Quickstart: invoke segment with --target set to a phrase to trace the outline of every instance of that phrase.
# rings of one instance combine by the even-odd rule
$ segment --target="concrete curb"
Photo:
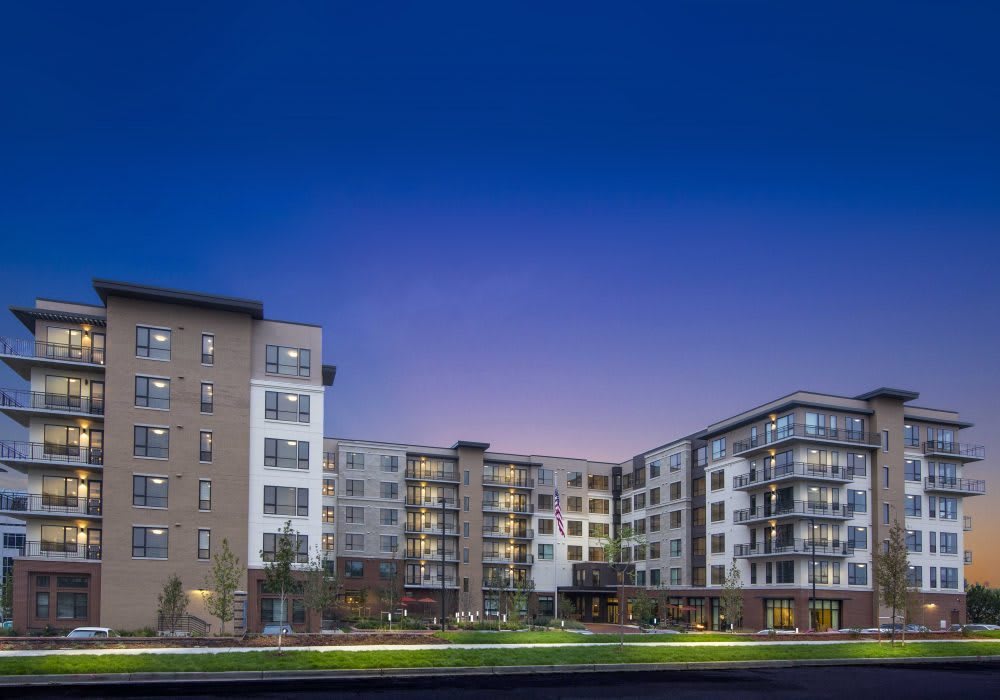
[[[836,659],[683,662],[665,663],[549,665],[461,667],[433,667],[366,669],[279,671],[187,672],[165,672],[106,674],[64,674],[0,676],[0,687],[99,685],[190,683],[234,683],[252,681],[319,680],[359,680],[377,678],[429,678],[434,677],[532,675],[555,674],[724,670],[805,667],[953,664],[977,664],[1000,663],[1000,655],[962,656]]]

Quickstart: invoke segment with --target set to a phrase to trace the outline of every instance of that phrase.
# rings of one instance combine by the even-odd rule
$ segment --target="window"
[[[669,471],[674,472],[681,470],[683,455],[679,453],[671,455],[668,459],[669,461]]]
[[[592,546],[588,548],[588,560],[592,562],[601,562],[605,561],[605,552],[602,546]]]
[[[719,469],[710,473],[710,490],[713,491],[723,489],[725,485],[724,476],[724,470]]]
[[[594,514],[609,514],[609,499],[589,499],[588,505],[589,513]]]
[[[469,512],[470,510],[470,497],[468,496],[464,496],[463,499],[463,511],[465,512]]]
[[[922,566],[914,566],[912,565],[908,567],[906,575],[906,585],[909,587],[918,587],[922,586]]]
[[[394,579],[397,575],[397,566],[395,562],[379,562],[379,579],[385,580]]]
[[[848,529],[848,543],[850,547],[857,549],[867,549],[868,545],[867,536],[867,527],[849,526]]]
[[[132,527],[132,558],[151,558],[166,559],[168,555],[168,532],[167,528],[149,527]]]
[[[889,440],[889,430],[882,430],[882,449],[884,453],[888,453],[890,449]]]
[[[160,360],[171,360],[171,330],[155,328],[143,326],[136,326],[136,357]]]
[[[937,539],[935,531],[929,531],[929,553],[937,553]]]
[[[868,581],[868,569],[866,564],[862,563],[849,563],[848,568],[848,581],[849,585],[867,585]]]
[[[661,542],[649,542],[649,559],[659,559],[661,555]]]
[[[957,498],[938,497],[938,517],[944,519],[957,520]]]
[[[380,497],[384,499],[389,499],[394,500],[398,499],[399,495],[398,489],[399,485],[395,482],[380,482]]]
[[[669,529],[675,529],[680,528],[682,524],[682,511],[679,510],[675,511],[671,511],[669,514]]]
[[[322,495],[327,497],[331,497],[336,495],[336,481],[333,479],[323,479],[322,491]]]
[[[553,496],[550,494],[538,494],[538,502],[537,506],[539,510],[544,511],[549,511],[553,510]]]
[[[270,486],[264,485],[264,514],[281,515],[304,517],[308,516],[309,505],[308,488],[302,488],[278,486]]]
[[[661,529],[661,515],[654,515],[649,517],[649,531],[652,533],[659,532]]]
[[[913,553],[917,553],[922,551],[922,532],[918,530],[907,530],[905,534],[905,539],[907,551]]]
[[[711,522],[719,522],[725,519],[725,501],[720,501],[711,503]]]
[[[57,592],[57,619],[86,619],[88,616],[88,593],[64,592]]]
[[[904,507],[905,509],[905,516],[910,517],[920,517],[922,513],[922,500],[920,495],[906,495]]]
[[[886,503],[883,503],[883,524],[890,524],[890,504]]]
[[[940,569],[940,588],[955,589],[959,587],[958,568],[942,567]]]
[[[399,457],[394,455],[380,455],[380,461],[381,471],[388,473],[395,473],[399,471]]]
[[[265,391],[265,419],[309,424],[311,419],[310,410],[310,395],[281,392]]]
[[[711,585],[722,585],[725,581],[725,565],[711,565]]]
[[[636,510],[640,509],[645,508],[646,502],[646,496],[645,492],[634,494],[633,500],[634,502],[634,507]]]
[[[265,437],[264,466],[277,468],[309,470],[309,441],[285,440]]]
[[[718,460],[724,458],[726,455],[726,438],[719,438],[712,441],[712,460]]]
[[[347,506],[345,508],[345,523],[350,524],[364,524],[364,515],[365,509],[361,507]]]
[[[464,470],[463,473],[463,485],[467,485],[466,486],[470,485],[470,471],[468,470]]]
[[[135,376],[135,394],[134,403],[136,407],[166,409],[170,409],[170,380],[165,378],[158,378],[142,376]]]
[[[398,536],[394,535],[380,535],[380,552],[396,552],[398,549]]]
[[[855,513],[863,513],[867,512],[867,492],[863,490],[847,490],[848,505],[850,510]]]
[[[569,520],[566,522],[567,528],[567,535],[569,536],[578,537],[582,536],[583,532],[582,527],[582,521],[576,520]]]
[[[198,532],[197,544],[198,548],[198,559],[202,560],[206,560],[210,558],[210,551],[211,531],[208,529],[199,529]]]
[[[920,440],[919,435],[920,433],[919,426],[908,425],[904,425],[904,445],[908,447],[914,447],[919,446]]]
[[[214,412],[214,385],[209,382],[201,382],[200,405],[200,409],[201,413],[210,414]]]
[[[932,588],[937,588],[937,567],[929,567],[930,574],[930,578],[929,587]]]
[[[583,499],[579,496],[568,496],[566,500],[567,505],[566,508],[567,512],[573,512],[577,513],[583,511]]]
[[[795,561],[779,561],[775,563],[775,582],[779,584],[786,583],[794,583],[794,576],[795,570],[794,565]]]
[[[670,568],[669,575],[670,585],[675,586],[680,586],[682,581],[681,576],[681,568]]]
[[[553,554],[553,544],[538,544],[538,556],[539,560],[552,560],[554,555]]]
[[[583,553],[582,546],[578,545],[567,545],[567,559],[571,561],[583,561]]]
[[[346,534],[344,537],[346,551],[364,551],[364,534]]]
[[[537,523],[538,525],[538,531],[540,535],[553,535],[553,519],[543,518],[545,519],[538,519]]]
[[[670,500],[672,501],[680,499],[682,496],[682,482],[672,482],[669,487]]]
[[[346,468],[349,470],[363,470],[365,465],[364,460],[364,454],[360,453],[348,452],[346,455]]]
[[[166,459],[169,455],[169,428],[158,428],[143,426],[134,426],[134,456],[161,459]]]
[[[692,586],[705,586],[705,579],[706,571],[704,566],[692,567]]]
[[[609,477],[605,475],[590,474],[588,477],[588,489],[605,491],[609,490]]]
[[[847,466],[849,471],[853,471],[855,476],[867,476],[867,460],[866,455],[855,453],[847,453]]]
[[[48,619],[50,614],[49,610],[50,600],[50,594],[47,592],[37,592],[35,598],[35,617],[37,618]]]
[[[380,508],[380,524],[386,526],[393,526],[398,525],[398,509],[392,509]]]
[[[692,479],[691,494],[694,497],[704,496],[706,492],[705,489],[705,477],[697,477],[699,478]]]
[[[669,542],[669,557],[680,557],[682,554],[682,539],[671,539]]]
[[[470,522],[464,520],[463,525],[463,537],[466,538],[470,537]],[[550,525],[550,535],[551,533],[551,523]]]
[[[349,560],[345,562],[345,569],[344,573],[346,578],[363,578],[363,561],[359,560]]]
[[[921,461],[914,459],[906,459],[904,463],[904,479],[907,481],[912,481],[921,482]]]
[[[539,468],[537,472],[538,484],[541,486],[554,486],[554,471],[549,469]],[[468,485],[467,481],[464,485]]]
[[[202,333],[201,362],[204,365],[214,365],[215,338],[214,334]]]
[[[588,536],[591,538],[608,538],[610,534],[610,527],[608,523],[592,522],[588,522]]]
[[[583,472],[574,471],[572,472],[568,472],[567,479],[567,486],[575,488],[582,488],[583,484]]]
[[[168,504],[168,479],[164,477],[134,475],[133,480],[133,505],[143,507],[166,508]]]
[[[212,484],[211,480],[199,480],[199,510],[208,511],[212,510],[212,496],[211,492]]]
[[[213,433],[210,431],[200,431],[200,439],[199,460],[203,463],[211,463],[213,460]]]
[[[661,474],[662,462],[661,460],[655,460],[650,462],[648,466],[650,479],[658,478]]]
[[[649,505],[654,506],[659,504],[661,500],[661,491],[660,487],[657,487],[649,490]]]
[[[271,345],[266,345],[266,372],[280,375],[310,377],[310,350],[306,349]]]
[[[620,512],[623,514],[631,513],[632,507],[632,499],[628,497],[620,500]]]
[[[725,534],[713,534],[711,537],[711,552],[714,554],[718,554],[725,553]]]
[[[940,532],[940,554],[958,554],[958,540],[957,533]]]

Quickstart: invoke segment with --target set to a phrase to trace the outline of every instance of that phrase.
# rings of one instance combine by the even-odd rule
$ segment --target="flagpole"
[[[558,582],[558,547],[559,541],[557,537],[554,542],[553,551],[554,579],[554,610],[555,614],[554,619],[559,621],[559,605]],[[556,492],[558,488],[557,483],[558,470],[553,470],[553,481]],[[553,522],[553,535],[555,535],[556,529]]]

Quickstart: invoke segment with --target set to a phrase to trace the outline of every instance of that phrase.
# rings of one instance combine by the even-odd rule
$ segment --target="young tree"
[[[314,556],[306,567],[302,585],[304,607],[308,610],[316,613],[320,618],[322,631],[322,618],[325,611],[333,607],[337,601],[339,582],[336,572],[328,569],[318,545]]]
[[[572,619],[572,617],[577,611],[574,603],[567,594],[563,593],[558,596],[558,608],[559,618],[564,619]]]
[[[390,576],[376,592],[383,613],[384,612],[393,613],[399,608],[403,593],[402,580],[398,573],[400,572],[398,558],[399,554],[397,550],[389,564],[391,564]]]
[[[522,611],[527,612],[529,602],[534,591],[534,582],[526,574],[524,576],[512,579],[513,590],[510,597],[511,608],[519,620],[522,618]]]
[[[656,605],[655,599],[647,593],[646,589],[640,589],[632,603],[633,618],[641,625],[651,623]]]
[[[906,611],[909,588],[907,582],[908,562],[905,531],[896,519],[889,531],[888,547],[883,550],[876,548],[873,552],[873,558],[876,593],[881,604],[891,609],[892,617],[892,640],[895,641],[895,635],[897,612]]]
[[[208,612],[219,619],[221,623],[220,631],[224,636],[226,623],[234,619],[234,607],[235,595],[243,578],[244,570],[240,565],[240,560],[231,549],[227,539],[223,539],[221,551],[214,556],[211,570],[205,581],[205,587],[206,591],[204,597],[205,605]]]
[[[297,582],[293,572],[297,557],[297,532],[292,528],[290,519],[285,524],[275,543],[273,559],[264,563],[265,583],[267,590],[278,595],[280,624],[278,639],[278,652],[281,653],[284,625],[289,622],[288,607],[288,595],[297,587]],[[261,549],[261,557],[264,558],[264,553]]]
[[[724,621],[730,624],[734,630],[741,620],[743,609],[743,589],[740,570],[734,557],[725,580],[720,600],[720,614]]]
[[[0,607],[4,620],[12,616],[13,600],[13,575],[6,575],[0,585]]]
[[[183,588],[182,582],[176,574],[172,574],[167,580],[158,596],[158,611],[163,626],[173,634],[176,634],[176,629],[181,618],[186,612],[189,599]]]
[[[620,590],[619,601],[620,636],[620,646],[624,645],[624,626],[626,608],[625,593],[625,574],[633,566],[631,562],[633,548],[638,547],[645,548],[646,541],[644,536],[635,532],[628,526],[622,526],[616,536],[604,539],[602,545],[605,560],[618,576],[618,581]]]
[[[507,581],[499,569],[494,567],[490,569],[484,578],[485,598],[496,601],[496,608],[498,624],[498,631],[501,627],[503,604],[503,600]],[[484,609],[484,623],[487,615]]]

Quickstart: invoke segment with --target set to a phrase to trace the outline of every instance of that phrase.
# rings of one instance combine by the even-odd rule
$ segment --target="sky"
[[[1000,581],[1000,554],[986,545],[1000,524],[1000,480],[991,479],[1000,446],[1000,312],[1000,90],[995,35],[1000,6],[984,3],[740,2],[558,3],[24,3],[5,6],[0,24],[0,232],[4,261],[0,302],[29,305],[35,296],[95,301],[90,278],[105,277],[262,299],[269,317],[324,325],[324,361],[339,366],[327,408],[328,435],[439,445],[480,439],[500,450],[616,461],[798,388],[850,395],[885,385],[918,390],[920,404],[957,410],[977,425],[962,440],[986,445],[990,457],[967,474],[988,480],[989,496],[966,499],[976,528],[965,540],[975,557],[968,579]],[[0,334],[24,337],[24,328],[10,315],[0,318]],[[19,426],[0,418],[0,436],[20,437]],[[15,375],[2,368],[3,386],[21,386]]]

